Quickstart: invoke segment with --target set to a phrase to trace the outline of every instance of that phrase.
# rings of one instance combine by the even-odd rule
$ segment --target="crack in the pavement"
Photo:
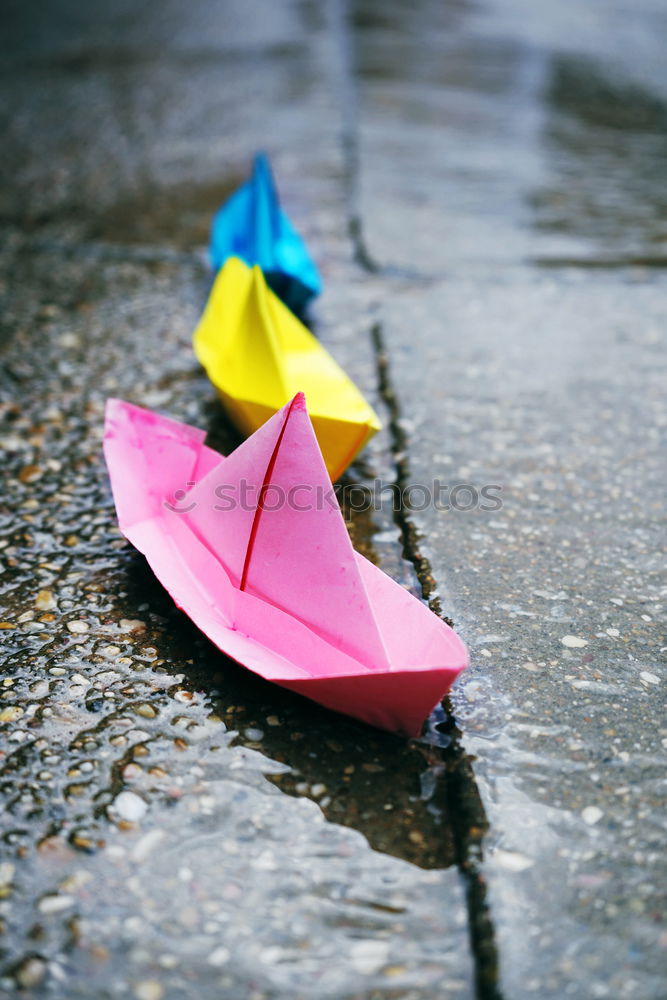
[[[342,119],[341,136],[344,192],[347,209],[347,228],[353,251],[354,261],[368,274],[378,274],[381,268],[369,253],[364,240],[360,206],[358,129],[356,116],[355,75],[351,41],[348,26],[348,14],[346,0],[333,0],[331,7],[332,26],[340,59],[340,72],[338,78],[339,101]]]
[[[464,883],[477,1000],[502,1000],[498,984],[498,953],[482,867],[482,844],[488,825],[469,757],[465,752],[448,700],[444,704],[446,719],[436,727],[447,732],[451,742],[445,747],[424,744],[426,754],[442,763],[442,780],[433,798],[440,798],[451,823],[454,835],[457,864]],[[430,561],[420,550],[421,537],[404,502],[405,489],[409,484],[409,439],[402,421],[399,400],[392,383],[387,352],[381,324],[377,322],[370,329],[380,394],[388,412],[390,445],[400,500],[394,507],[394,521],[400,533],[404,557],[413,565],[424,598],[433,612],[452,624],[444,615]],[[345,197],[348,229],[355,263],[368,275],[378,276],[381,269],[367,248],[364,236],[360,196],[360,156],[356,110],[355,71],[346,0],[335,0],[332,7],[340,59],[339,94],[342,118],[341,138]]]
[[[441,601],[428,557],[422,554],[419,547],[420,535],[410,517],[404,502],[406,491],[410,484],[408,456],[409,442],[401,417],[398,399],[390,378],[388,357],[380,323],[376,322],[371,329],[371,338],[373,346],[380,395],[388,411],[391,454],[395,469],[395,478],[399,491],[399,503],[394,505],[394,520],[399,530],[404,556],[413,565],[420,585],[423,598],[437,615],[444,618]],[[450,619],[445,618],[448,624],[452,624]]]
[[[444,765],[443,786],[440,791],[453,831],[458,867],[464,882],[468,914],[468,923],[474,966],[477,1000],[501,1000],[498,984],[498,954],[482,868],[483,855],[482,846],[488,824],[469,758],[460,741],[460,735],[447,698],[444,704],[446,721],[437,725],[440,731],[446,731],[452,741],[445,749],[429,747],[429,754],[439,756]],[[413,565],[424,599],[432,610],[451,625],[451,620],[444,616],[430,560],[420,552],[420,533],[411,519],[403,500],[409,481],[409,440],[401,420],[400,405],[391,381],[388,357],[380,323],[375,323],[371,330],[380,393],[389,414],[389,433],[400,502],[394,506],[394,521],[400,532],[404,557]]]

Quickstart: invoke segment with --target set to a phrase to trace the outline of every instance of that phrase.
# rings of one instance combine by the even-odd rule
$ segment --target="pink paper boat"
[[[412,736],[467,663],[467,650],[454,631],[409,593],[353,549],[302,396],[298,395],[226,458],[204,445],[205,433],[118,400],[107,402],[104,448],[121,531],[143,555],[175,601],[214,644],[226,654],[262,676],[337,711],[379,727]]]

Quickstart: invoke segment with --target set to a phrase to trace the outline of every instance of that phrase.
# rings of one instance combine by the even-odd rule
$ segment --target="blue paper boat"
[[[259,265],[269,285],[293,312],[301,312],[309,299],[321,292],[321,279],[303,240],[281,208],[268,159],[264,153],[258,153],[255,158],[252,177],[236,191],[214,216],[211,233],[210,254],[213,267],[217,271],[230,256],[240,257],[250,266]]]

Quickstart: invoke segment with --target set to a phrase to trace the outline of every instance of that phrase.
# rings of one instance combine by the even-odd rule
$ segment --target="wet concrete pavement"
[[[360,99],[360,208],[367,254],[382,274],[415,272],[413,288],[397,280],[377,308],[378,335],[388,356],[408,444],[407,482],[461,486],[458,510],[412,510],[436,579],[446,583],[453,599],[449,612],[473,649],[473,667],[451,698],[490,821],[483,868],[500,957],[500,989],[508,996],[660,997],[665,982],[665,716],[664,712],[665,486],[665,169],[667,72],[661,58],[665,13],[650,5],[580,6],[563,20],[562,6],[514,21],[502,4],[420,5],[421,24],[402,4],[357,7],[356,59]],[[486,483],[502,487],[503,510],[485,512],[475,501]]]
[[[661,997],[665,973],[664,870],[664,540],[661,505],[664,488],[664,169],[667,80],[660,53],[660,5],[561,5],[537,18],[525,4],[397,3],[115,4],[112,10],[62,0],[49,6],[9,5],[3,60],[5,150],[1,187],[4,444],[8,476],[2,515],[3,596],[1,990],[27,995],[173,997]],[[354,544],[452,620],[472,647],[474,664],[451,699],[454,716],[434,715],[424,740],[409,744],[314,709],[224,661],[179,613],[117,532],[100,449],[103,399],[113,393],[204,427],[222,451],[236,442],[188,345],[210,281],[203,253],[210,215],[262,145],[271,153],[285,203],[315,252],[328,288],[313,317],[316,331],[376,405],[388,425],[349,474],[348,484],[498,485],[502,510],[347,510]]]

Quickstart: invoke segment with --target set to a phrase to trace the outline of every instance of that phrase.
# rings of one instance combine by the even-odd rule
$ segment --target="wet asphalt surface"
[[[4,148],[0,189],[3,497],[0,515],[2,574],[0,994],[61,997],[403,997],[662,997],[667,961],[665,910],[664,498],[667,79],[662,54],[666,18],[659,3],[564,4],[538,15],[525,3],[298,3],[90,4],[7,4],[2,60]],[[221,656],[173,606],[141,559],[119,536],[100,450],[104,399],[112,393],[208,429],[210,442],[225,452],[237,442],[192,354],[189,340],[211,281],[204,252],[210,216],[261,147],[269,149],[286,206],[319,260],[327,291],[311,314],[314,329],[375,405],[387,425],[348,474],[347,485],[458,486],[459,507],[487,486],[497,487],[502,509],[345,511],[356,547],[453,622],[472,648],[472,667],[421,740],[409,743],[332,715],[255,678]]]

